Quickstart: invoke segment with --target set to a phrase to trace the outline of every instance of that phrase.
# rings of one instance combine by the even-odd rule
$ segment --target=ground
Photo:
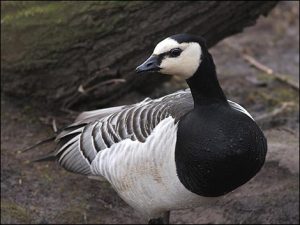
[[[221,198],[218,204],[211,206],[202,206],[195,209],[189,209],[171,212],[171,223],[179,224],[184,223],[244,223],[274,223],[299,224],[299,94],[298,89],[278,80],[262,71],[256,68],[251,67],[249,63],[242,59],[241,54],[245,52],[263,64],[273,69],[276,73],[283,74],[294,83],[299,83],[299,2],[280,2],[267,18],[260,18],[256,25],[247,29],[242,33],[226,39],[210,49],[216,63],[220,82],[228,98],[242,104],[254,117],[262,128],[268,140],[268,151],[266,163],[261,171],[249,182],[231,193]],[[37,110],[28,103],[1,94],[1,223],[143,223],[147,221],[143,218],[118,197],[107,182],[101,182],[67,172],[53,162],[35,163],[29,161],[52,149],[54,145],[50,144],[28,153],[20,154],[19,150],[51,135],[52,131],[49,122],[54,115],[59,127],[71,120],[70,115],[57,116],[48,112]],[[183,82],[174,79],[158,88],[152,94],[152,98],[169,93],[185,86]],[[139,93],[132,93],[111,104],[117,105],[136,102],[146,97]]]

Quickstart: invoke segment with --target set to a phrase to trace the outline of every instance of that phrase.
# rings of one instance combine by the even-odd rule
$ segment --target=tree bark
[[[135,67],[144,61],[151,53],[155,45],[161,40],[168,36],[178,33],[191,33],[205,37],[209,48],[224,38],[240,32],[246,27],[254,24],[260,15],[265,15],[276,5],[277,1],[225,1],[189,2],[185,1],[145,2],[136,1],[124,2],[95,2],[91,1],[73,2],[40,2],[1,2],[1,81],[2,92],[12,95],[52,106],[75,109],[86,109],[92,106],[103,106],[126,92],[135,89],[142,91],[149,91],[164,80],[167,76],[138,76],[135,72]]]

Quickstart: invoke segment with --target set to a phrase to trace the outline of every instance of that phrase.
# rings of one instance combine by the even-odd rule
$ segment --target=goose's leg
[[[162,217],[150,219],[148,223],[149,224],[169,224],[170,212],[171,211],[168,211],[164,213]]]
[[[164,213],[163,218],[164,223],[162,224],[169,224],[170,215],[170,211],[168,211]]]

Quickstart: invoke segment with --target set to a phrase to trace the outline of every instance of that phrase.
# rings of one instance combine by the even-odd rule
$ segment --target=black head
[[[178,34],[170,36],[169,38],[170,38],[177,41],[179,43],[184,43],[195,42],[199,43],[199,44],[203,50],[204,47],[206,50],[207,46],[206,48],[206,42],[204,38],[200,36],[193,35],[184,33],[180,34]]]

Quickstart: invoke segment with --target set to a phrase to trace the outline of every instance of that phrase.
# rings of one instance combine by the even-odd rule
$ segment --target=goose
[[[56,149],[41,160],[56,159],[61,166],[69,171],[91,177],[97,177],[106,179],[122,199],[146,218],[149,224],[169,224],[170,211],[175,210],[195,207],[213,202],[220,197],[234,190],[244,184],[256,175],[264,164],[267,151],[267,141],[262,131],[248,112],[240,105],[227,99],[218,81],[214,61],[206,46],[204,38],[189,34],[176,34],[159,42],[151,55],[146,61],[136,68],[136,72],[140,74],[154,72],[175,76],[185,79],[189,88],[155,99],[148,98],[138,103],[97,110],[82,112],[73,123],[60,131],[55,138],[57,145]]]

